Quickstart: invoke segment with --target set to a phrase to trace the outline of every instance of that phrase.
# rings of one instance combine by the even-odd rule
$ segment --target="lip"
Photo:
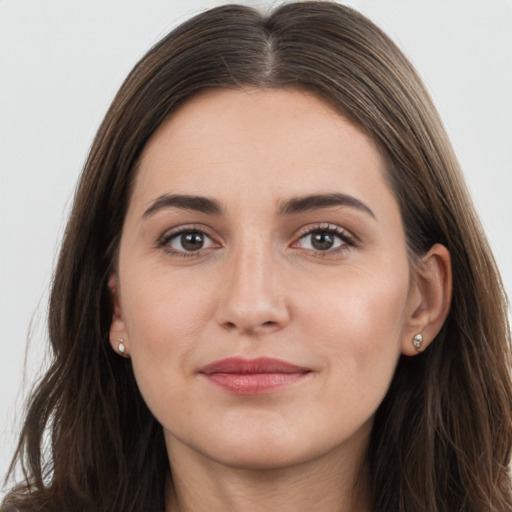
[[[264,357],[249,359],[234,357],[213,362],[199,369],[199,374],[203,375],[213,384],[231,393],[243,395],[252,395],[266,393],[292,385],[303,379],[313,371],[309,368],[295,365],[286,361]]]

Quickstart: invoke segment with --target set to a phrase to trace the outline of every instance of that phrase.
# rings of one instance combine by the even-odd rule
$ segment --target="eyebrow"
[[[347,194],[339,193],[329,193],[327,194],[317,194],[294,198],[286,201],[280,205],[278,212],[281,215],[291,215],[305,212],[316,209],[337,206],[343,206],[350,207],[365,213],[376,219],[376,217],[372,210],[363,202],[355,197]]]
[[[278,215],[285,216],[301,213],[321,208],[325,208],[335,206],[344,206],[356,209],[376,218],[374,213],[365,203],[353,196],[341,193],[329,193],[325,194],[316,194],[292,198],[281,203],[278,209]],[[224,211],[219,201],[207,197],[190,195],[164,194],[156,199],[150,207],[143,213],[143,218],[148,218],[163,209],[174,208],[197,211],[205,214],[222,215]]]
[[[156,199],[150,207],[143,213],[143,218],[147,218],[153,215],[162,209],[175,208],[195,211],[208,214],[219,215],[223,215],[223,209],[220,203],[216,200],[200,196],[169,194],[164,194]]]

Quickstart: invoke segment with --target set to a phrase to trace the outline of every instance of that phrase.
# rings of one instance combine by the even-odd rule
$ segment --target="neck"
[[[184,454],[189,450],[182,445],[174,448],[170,453],[172,476],[168,481],[166,504],[166,512],[254,512],[264,510],[278,510],[282,512],[356,512],[370,512],[368,483],[365,471],[361,469],[362,456],[356,460],[340,459],[339,454],[297,464],[291,467],[263,469],[253,469],[229,467],[211,460],[206,461],[195,453]]]

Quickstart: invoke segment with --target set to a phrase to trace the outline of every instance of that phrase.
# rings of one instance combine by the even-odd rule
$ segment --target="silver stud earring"
[[[421,333],[418,334],[413,337],[413,345],[415,349],[419,352],[421,349],[423,341],[423,337]]]
[[[118,338],[118,350],[121,354],[125,355],[126,349],[124,343],[124,339],[122,338]]]

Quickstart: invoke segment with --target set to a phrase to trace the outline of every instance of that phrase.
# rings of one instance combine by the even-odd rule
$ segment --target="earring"
[[[121,354],[125,355],[126,349],[124,343],[124,339],[122,338],[118,338],[118,350]]]
[[[415,349],[419,352],[421,349],[423,341],[423,337],[421,333],[420,333],[416,335],[415,335],[412,342]]]

